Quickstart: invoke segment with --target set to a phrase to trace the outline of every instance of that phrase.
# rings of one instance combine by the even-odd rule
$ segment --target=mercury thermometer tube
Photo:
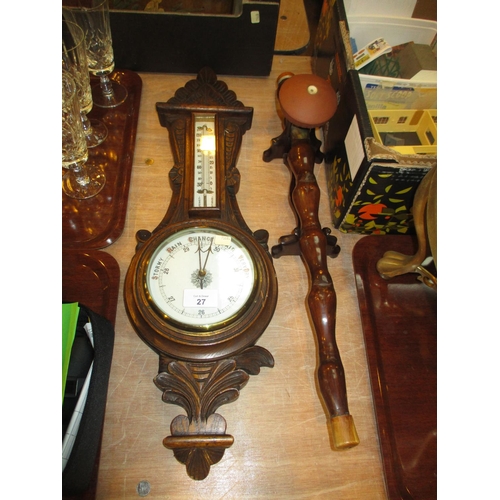
[[[195,166],[196,167],[195,192],[195,206],[200,207],[215,207],[215,177],[216,173],[215,166],[215,160],[216,142],[214,132],[214,119],[210,117],[202,117],[196,120],[196,139],[197,146]]]

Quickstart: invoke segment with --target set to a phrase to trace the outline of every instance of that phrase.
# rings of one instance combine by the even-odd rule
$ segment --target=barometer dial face
[[[256,286],[256,267],[252,256],[246,246],[236,237],[225,231],[214,228],[191,227],[173,233],[160,243],[152,255],[146,268],[146,286],[148,298],[154,307],[168,321],[196,335],[226,325],[241,315],[252,300]]]

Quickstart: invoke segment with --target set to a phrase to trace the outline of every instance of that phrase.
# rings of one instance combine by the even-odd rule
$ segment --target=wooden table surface
[[[315,377],[317,358],[315,338],[306,311],[305,300],[308,290],[308,276],[300,257],[286,256],[274,261],[279,284],[279,299],[274,317],[258,343],[270,351],[276,360],[274,369],[263,368],[258,376],[252,376],[237,401],[218,410],[228,423],[227,431],[236,441],[204,481],[193,481],[187,475],[185,469],[163,445],[161,440],[168,435],[171,420],[183,412],[179,407],[162,403],[160,391],[152,383],[158,369],[158,357],[136,335],[126,315],[122,293],[124,278],[135,248],[135,234],[140,229],[153,230],[164,216],[171,194],[168,177],[172,162],[167,130],[159,125],[154,103],[167,100],[194,75],[141,74],[143,88],[126,223],[122,236],[105,250],[117,260],[122,273],[116,321],[116,335],[104,428],[97,494],[98,499],[134,499],[139,497],[136,489],[139,481],[148,481],[152,490],[146,498],[157,499],[333,499],[386,499],[375,419],[351,257],[353,247],[360,237],[332,231],[339,237],[340,256],[328,262],[338,297],[337,340],[346,373],[349,404],[361,442],[359,446],[343,452],[333,451],[326,418]],[[310,58],[303,56],[275,56],[271,76],[264,78],[219,76],[246,106],[254,107],[253,125],[244,137],[238,165],[242,178],[238,201],[243,215],[252,230],[264,228],[270,232],[270,244],[276,244],[279,237],[293,231],[295,221],[288,200],[290,174],[282,162],[263,163],[262,153],[281,132],[281,125],[275,110],[275,81],[281,72],[311,73]],[[317,165],[315,171],[321,191],[320,220],[323,226],[331,227],[323,165]]]
[[[280,53],[299,54],[306,49],[311,40],[304,0],[281,0],[280,5],[279,16],[275,44],[275,52]]]

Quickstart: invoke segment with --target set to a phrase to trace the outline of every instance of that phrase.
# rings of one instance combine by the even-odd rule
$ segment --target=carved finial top
[[[183,104],[212,105],[218,105],[236,107],[244,106],[237,98],[235,92],[229,90],[227,85],[222,81],[217,79],[215,72],[209,67],[202,68],[196,78],[187,82],[184,87],[178,89],[173,97],[168,100],[168,104],[180,105]]]

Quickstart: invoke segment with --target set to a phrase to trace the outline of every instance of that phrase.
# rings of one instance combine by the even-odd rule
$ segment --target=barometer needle
[[[210,255],[213,242],[213,238],[214,239],[213,237],[210,242],[210,245],[206,252],[207,252],[207,256],[206,256],[204,265],[202,271],[204,277],[206,275],[206,271],[205,269],[208,259],[209,255]]]
[[[199,254],[199,270],[198,274],[200,279],[200,285],[201,289],[203,289],[203,285],[204,279],[206,275],[206,269],[205,269],[207,264],[208,258],[211,252],[211,248],[213,243],[213,238],[211,239],[209,248],[206,251],[207,255],[206,256],[205,261],[202,268],[201,259],[201,254],[203,251],[201,248],[200,238],[198,238],[198,250],[197,250]]]
[[[201,262],[201,250],[200,237],[198,237],[198,248],[197,252],[199,255],[199,275],[201,276],[202,265]]]

